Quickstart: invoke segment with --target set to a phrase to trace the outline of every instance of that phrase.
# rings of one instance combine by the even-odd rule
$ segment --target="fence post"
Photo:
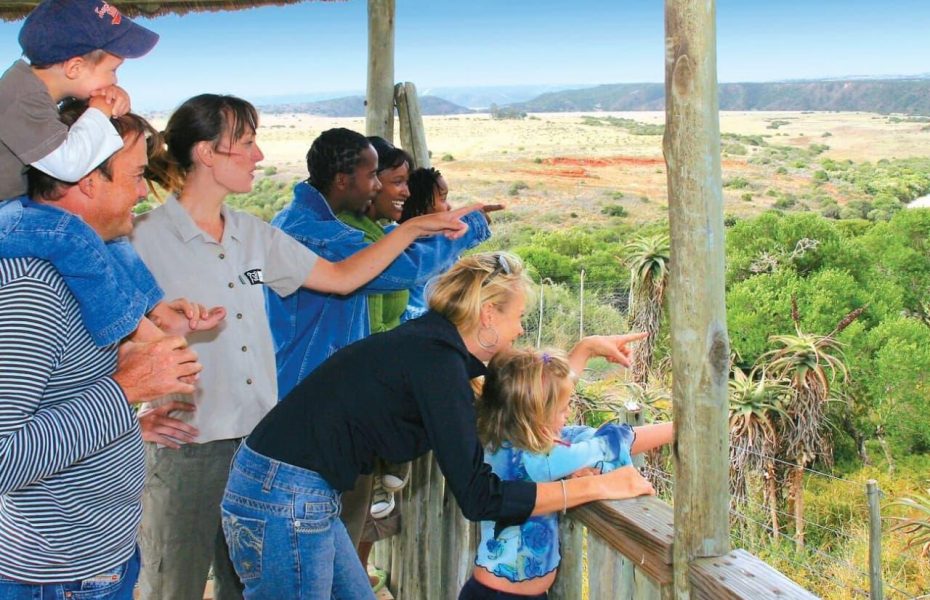
[[[673,419],[676,425],[673,451],[675,475],[674,599],[690,600],[689,564],[697,558],[721,556],[729,551],[728,513],[729,495],[728,401],[729,349],[725,304],[724,221],[721,177],[719,111],[716,69],[716,0],[665,0],[666,127],[662,146],[667,165],[670,248],[667,303],[669,309],[673,374]]]
[[[624,413],[625,423],[633,427],[637,427],[644,424],[643,405],[635,401],[631,400],[624,403]],[[633,466],[640,468],[645,467],[645,458],[642,454],[632,455]]]
[[[394,78],[395,0],[368,0],[368,37],[369,45],[366,102],[366,135],[376,135],[393,142],[394,120]]]
[[[869,564],[870,596],[871,600],[884,600],[881,569],[881,519],[879,498],[881,493],[875,480],[868,480],[866,485],[869,511]]]
[[[584,337],[584,286],[585,272],[583,268],[580,275],[579,310],[579,341]]]
[[[414,163],[410,169],[431,167],[425,132],[417,93],[415,85],[409,81],[396,84],[394,95],[398,115],[401,145],[413,158]]]
[[[542,330],[544,310],[544,294],[546,281],[552,282],[548,277],[540,281],[540,290],[539,297],[540,295],[539,313],[537,337],[536,345],[537,349],[541,347]]]

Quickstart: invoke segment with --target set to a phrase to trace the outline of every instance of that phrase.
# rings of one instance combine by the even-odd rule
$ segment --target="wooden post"
[[[666,125],[663,146],[667,167],[671,248],[668,298],[670,313],[675,433],[675,481],[674,598],[681,600],[690,599],[689,566],[693,559],[724,555],[728,550],[728,479],[727,390],[729,349],[724,300],[724,251],[718,104],[716,75],[715,0],[665,0],[666,45]]]
[[[430,168],[431,164],[421,112],[415,85],[409,81],[395,85],[394,96],[398,114],[401,146],[410,154],[414,162],[411,168]]]
[[[382,137],[393,142],[394,116],[394,48],[395,0],[368,0],[368,25],[369,47],[366,104],[366,135]]]
[[[580,275],[579,305],[579,341],[584,337],[584,288],[585,270],[582,268]]]
[[[881,569],[881,532],[880,493],[876,480],[867,480],[867,492],[869,512],[869,562],[870,600],[883,600],[884,596]]]

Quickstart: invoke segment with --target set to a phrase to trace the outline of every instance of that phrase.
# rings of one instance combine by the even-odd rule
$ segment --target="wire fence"
[[[806,544],[793,550],[777,552],[778,560],[791,565],[799,573],[805,573],[810,580],[833,587],[847,597],[871,598],[868,588],[869,576],[867,564],[864,568],[851,561],[829,553],[812,544]],[[750,526],[753,531],[765,533],[763,538],[751,535],[750,527],[742,526],[732,527],[731,534],[736,544],[756,554],[763,550],[771,550],[777,547],[774,541],[779,536],[790,540],[790,532],[776,530],[760,516],[774,513],[784,518],[784,523],[794,523],[796,515],[756,500],[749,494],[739,498],[729,510],[732,522]],[[802,467],[808,477],[820,477],[832,483],[839,483],[852,494],[861,497],[863,506],[861,513],[851,516],[850,521],[866,529],[869,519],[864,483],[846,479],[808,467]],[[808,511],[804,516],[803,525],[817,530],[822,538],[821,545],[834,546],[840,549],[848,548],[851,543],[862,541],[862,537],[813,520]],[[882,583],[886,598],[897,600],[930,600],[930,595],[924,590],[909,591],[885,578]],[[673,496],[674,480],[671,474],[653,466],[644,466],[641,471],[657,488],[669,490]],[[799,465],[771,456],[767,456],[746,448],[740,449],[794,469]],[[841,572],[853,575],[855,579],[866,582],[865,587],[851,584],[848,576],[844,581],[833,574]]]

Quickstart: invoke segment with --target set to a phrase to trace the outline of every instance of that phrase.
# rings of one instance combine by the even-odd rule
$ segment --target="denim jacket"
[[[279,398],[283,398],[292,388],[337,350],[369,335],[370,329],[366,294],[406,289],[424,283],[434,276],[447,270],[462,252],[477,245],[491,236],[484,216],[473,212],[462,219],[470,228],[465,235],[456,240],[435,236],[418,240],[412,244],[377,277],[355,292],[345,296],[318,292],[304,288],[286,297],[280,297],[266,290],[266,303],[275,347]],[[272,224],[298,240],[319,256],[333,262],[343,260],[368,246],[363,233],[338,220],[320,192],[306,182],[295,185],[293,201],[272,220]]]
[[[102,347],[117,342],[135,330],[143,317],[163,296],[162,290],[125,237],[106,243],[83,220],[68,212],[50,205],[37,203],[23,196],[0,203],[0,257],[9,258],[33,257],[50,262],[60,274],[78,303],[83,323],[97,346]]]

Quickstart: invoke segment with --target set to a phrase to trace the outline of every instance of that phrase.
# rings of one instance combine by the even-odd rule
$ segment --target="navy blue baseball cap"
[[[43,0],[27,17],[19,34],[19,42],[25,55],[33,65],[46,66],[62,62],[74,57],[82,56],[95,50],[103,50],[122,58],[136,58],[144,55],[154,47],[159,38],[157,34],[123,16],[116,7],[103,0]]]

